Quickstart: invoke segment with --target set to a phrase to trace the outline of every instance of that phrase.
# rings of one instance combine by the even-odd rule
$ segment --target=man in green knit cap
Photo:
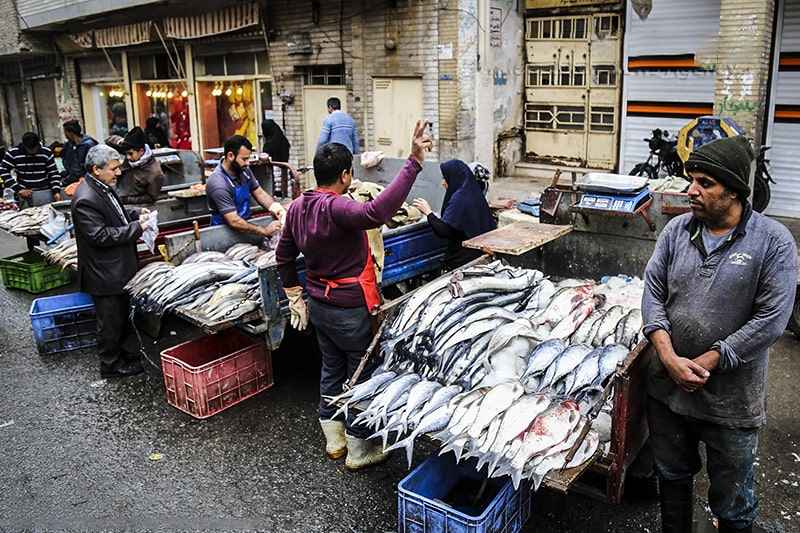
[[[719,520],[719,533],[751,531],[757,514],[754,472],[759,427],[765,423],[768,348],[782,335],[791,314],[797,278],[797,252],[793,237],[783,225],[754,211],[747,200],[750,195],[749,178],[754,155],[748,140],[741,136],[717,140],[703,146],[692,154],[684,166],[692,182],[688,190],[691,212],[672,219],[664,229],[646,269],[643,302],[644,332],[653,344],[657,355],[648,361],[648,415],[650,439],[660,483],[662,530],[671,533],[692,532],[693,478],[700,470],[699,442],[705,443],[710,484],[708,500],[712,512]]]

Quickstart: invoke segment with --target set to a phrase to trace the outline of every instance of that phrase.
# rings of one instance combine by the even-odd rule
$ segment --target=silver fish
[[[383,450],[386,452],[401,448],[405,449],[408,466],[410,469],[412,461],[414,441],[419,435],[441,430],[447,425],[451,418],[453,413],[448,405],[442,405],[434,411],[423,418],[413,432],[408,437]]]
[[[601,346],[603,342],[609,335],[613,335],[615,331],[618,322],[625,314],[624,310],[620,305],[615,305],[609,309],[599,322],[597,331],[591,341],[592,346]]]
[[[542,380],[540,390],[553,385],[559,380],[574,370],[586,357],[592,351],[592,347],[587,345],[575,345],[567,348],[548,368]]]

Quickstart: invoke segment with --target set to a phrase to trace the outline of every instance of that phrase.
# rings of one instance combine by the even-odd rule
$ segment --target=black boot
[[[659,479],[661,516],[663,533],[691,533],[692,529],[694,500],[693,491],[693,477],[680,480],[670,481]]]
[[[723,520],[719,520],[719,525],[718,529],[719,533],[753,533],[753,525],[743,528],[735,528],[729,523]]]

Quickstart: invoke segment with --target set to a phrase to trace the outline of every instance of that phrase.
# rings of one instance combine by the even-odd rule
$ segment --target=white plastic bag
[[[151,211],[147,214],[148,226],[143,233],[142,239],[148,247],[151,253],[155,253],[155,242],[159,232],[158,227],[158,215],[157,211]]]
[[[361,163],[362,167],[367,168],[372,168],[378,166],[381,162],[385,156],[383,151],[370,151],[368,152],[363,152],[361,155]]]
[[[59,243],[69,237],[66,231],[66,219],[64,215],[52,207],[48,207],[48,221],[42,225],[40,232],[49,240],[58,235],[61,234],[54,242],[54,244]]]

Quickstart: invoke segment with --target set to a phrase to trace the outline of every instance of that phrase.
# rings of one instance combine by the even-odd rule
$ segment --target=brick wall
[[[268,3],[268,26],[275,30],[269,52],[273,75],[275,91],[291,93],[294,97],[293,103],[286,107],[286,133],[292,145],[292,159],[301,164],[311,164],[305,160],[305,145],[303,121],[303,80],[298,68],[303,66],[341,64],[344,59],[348,97],[348,111],[358,123],[360,138],[368,149],[374,149],[374,124],[372,108],[372,77],[420,75],[423,81],[423,106],[425,118],[434,122],[434,133],[438,138],[440,126],[438,39],[439,24],[437,3],[423,0],[399,0],[397,9],[366,0],[344,1],[341,29],[342,41],[340,46],[340,16],[338,3],[320,2],[321,7],[319,25],[313,24],[311,0],[276,0]],[[287,39],[298,32],[310,32],[314,54],[302,56],[288,54]],[[275,120],[280,123],[283,119],[280,97],[274,96]],[[395,39],[396,48],[388,51],[385,45],[387,38]],[[438,158],[438,148],[429,156],[433,159]]]
[[[57,81],[56,90],[59,117],[62,122],[73,119],[78,119],[85,128],[85,125],[82,113],[79,84],[77,77],[76,64],[74,58],[68,57],[63,57],[62,72],[62,78]]]
[[[760,142],[764,124],[766,102],[770,73],[770,56],[773,22],[775,14],[775,0],[721,0],[720,28],[716,76],[714,113],[718,115],[731,117],[745,130],[747,135]]]
[[[4,15],[0,20],[0,55],[11,54],[15,53],[19,51],[19,29],[17,13],[14,0],[0,0],[0,10]]]
[[[442,49],[439,59],[439,80],[438,84],[439,92],[439,110],[440,120],[439,135],[442,159],[446,159],[457,152],[458,130],[457,116],[459,107],[459,72],[458,68],[459,46],[459,18],[457,9],[446,9],[439,12],[439,44]]]

